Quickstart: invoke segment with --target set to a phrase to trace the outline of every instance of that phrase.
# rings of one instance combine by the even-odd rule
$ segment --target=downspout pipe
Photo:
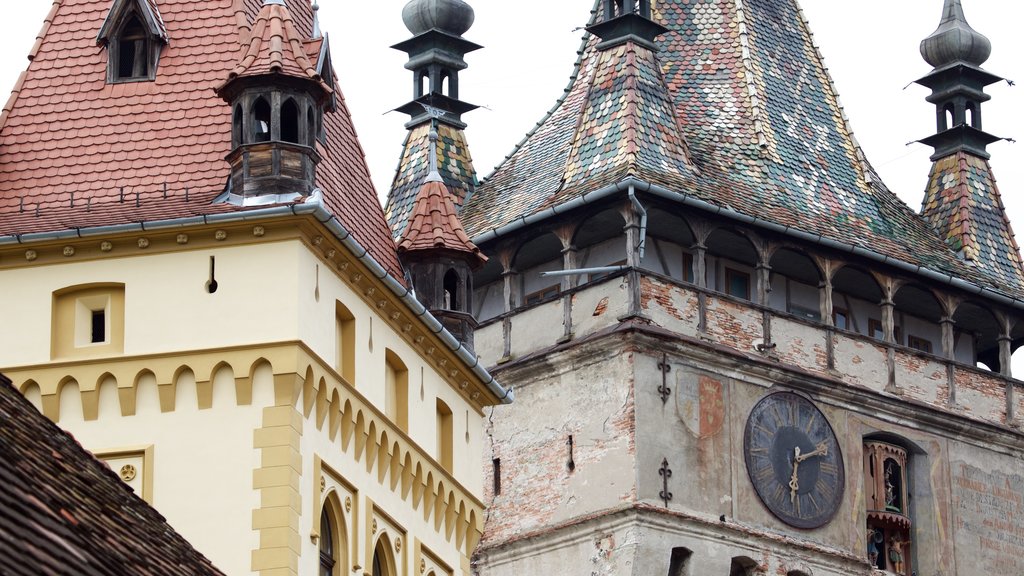
[[[713,204],[688,194],[680,193],[630,176],[616,184],[609,185],[589,193],[580,195],[560,204],[531,215],[519,218],[503,226],[482,233],[472,238],[473,242],[479,246],[498,238],[510,235],[530,225],[631,190],[651,194],[674,202],[741,223],[791,237],[884,264],[905,272],[976,295],[1020,311],[1024,311],[1024,300],[1009,296],[951,275],[906,262],[857,245],[842,242],[756,217],[747,215],[726,207]]]
[[[421,320],[429,331],[436,335],[504,405],[514,402],[514,389],[504,389],[480,362],[478,357],[460,342],[415,298],[414,294],[386,271],[323,204],[321,191],[317,189],[303,204],[297,204],[179,219],[78,229],[54,232],[4,236],[0,237],[0,246],[135,232],[166,230],[193,225],[258,221],[278,217],[311,215],[327,228],[342,244],[353,255]]]

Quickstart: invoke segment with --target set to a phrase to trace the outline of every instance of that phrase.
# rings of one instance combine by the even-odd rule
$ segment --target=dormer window
[[[108,51],[107,83],[135,82],[155,80],[157,66],[161,49],[167,38],[162,19],[153,2],[137,0],[115,0],[97,39],[100,44],[105,44]]]

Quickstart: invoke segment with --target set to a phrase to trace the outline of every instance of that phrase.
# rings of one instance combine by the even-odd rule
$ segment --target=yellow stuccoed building
[[[0,120],[0,317],[10,329],[0,332],[0,370],[47,416],[71,432],[169,520],[173,526],[227,574],[440,576],[471,573],[469,559],[483,531],[483,407],[511,402],[512,396],[477,363],[470,332],[455,336],[417,299],[380,210],[331,69],[329,48],[308,2],[269,0],[254,8],[241,0],[212,3],[200,12],[183,3],[127,0],[63,0],[55,2],[28,66]],[[468,277],[457,264],[474,264],[474,245],[435,245],[448,263],[441,317],[468,309]],[[413,236],[403,259],[420,259]]]

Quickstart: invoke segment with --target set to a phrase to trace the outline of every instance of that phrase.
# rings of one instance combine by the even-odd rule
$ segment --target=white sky
[[[929,91],[917,85],[903,87],[930,71],[918,53],[919,41],[936,29],[943,0],[800,0],[866,155],[891,189],[915,210],[919,208],[928,172],[930,147],[904,144],[931,135],[935,131],[933,106],[923,100]],[[555,102],[567,84],[593,0],[470,0],[476,11],[476,24],[465,37],[486,47],[466,57],[471,67],[460,76],[463,100],[486,107],[463,117],[469,123],[468,136],[478,173],[485,177]],[[380,195],[386,194],[398,160],[406,116],[388,111],[412,99],[411,73],[403,68],[407,56],[388,47],[411,36],[401,22],[401,9],[407,0],[320,0],[322,27],[331,37],[335,66]],[[988,88],[994,99],[984,106],[985,129],[997,135],[1022,139],[1019,145],[1003,142],[991,145],[992,161],[1006,206],[1018,230],[1024,230],[1024,114],[1020,113],[1024,98],[1024,44],[1019,23],[1023,12],[1017,0],[963,0],[969,22],[993,41],[993,57],[984,67],[991,72],[1022,82],[1020,89],[1001,83]],[[27,55],[52,0],[6,0],[9,4],[0,25],[0,90],[5,95],[25,65]]]

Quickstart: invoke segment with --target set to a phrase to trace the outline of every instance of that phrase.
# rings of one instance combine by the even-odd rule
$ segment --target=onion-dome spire
[[[980,67],[990,57],[992,48],[991,43],[987,37],[973,29],[966,20],[962,6],[961,0],[945,0],[943,17],[937,30],[921,42],[920,50],[924,60],[935,68],[940,68],[960,62]]]
[[[404,23],[412,34],[419,35],[433,28],[454,36],[462,36],[471,28],[475,20],[475,14],[473,8],[463,0],[411,0],[403,9],[402,15]]]

